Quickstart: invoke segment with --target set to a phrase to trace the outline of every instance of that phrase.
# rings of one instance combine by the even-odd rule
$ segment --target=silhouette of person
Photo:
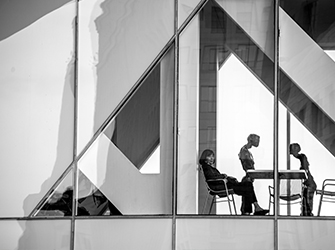
[[[215,155],[213,151],[209,149],[205,149],[202,153],[199,160],[199,163],[202,167],[206,180],[211,179],[223,179],[226,183],[228,189],[233,189],[235,194],[239,195],[243,197],[245,203],[243,211],[241,211],[243,215],[248,215],[252,213],[252,204],[254,207],[254,215],[265,215],[270,211],[261,208],[257,201],[252,183],[250,182],[238,182],[235,177],[228,176],[225,174],[220,173],[217,169],[215,165]],[[209,181],[210,188],[217,191],[226,189],[223,182],[215,182],[212,185]]]
[[[258,147],[259,145],[260,140],[260,136],[259,136],[255,134],[250,134],[247,138],[247,144],[246,144],[241,148],[239,153],[238,155],[240,162],[241,160],[242,167],[246,174],[242,179],[242,182],[248,182],[253,183],[254,180],[250,177],[248,175],[246,170],[255,169],[255,164],[253,156],[249,149],[253,147]],[[245,213],[245,206],[246,206],[244,197],[242,197],[242,201],[241,208],[242,213]]]
[[[291,154],[296,158],[300,160],[300,170],[305,170],[307,175],[307,179],[303,182],[302,192],[303,196],[302,203],[302,211],[301,215],[304,216],[313,216],[312,209],[313,211],[313,204],[314,194],[316,190],[317,186],[311,173],[309,169],[309,163],[305,154],[302,153],[298,154],[301,150],[301,146],[297,143],[293,143],[289,145],[290,154]]]

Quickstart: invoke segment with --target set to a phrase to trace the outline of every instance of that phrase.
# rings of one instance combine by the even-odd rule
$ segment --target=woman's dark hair
[[[205,163],[206,159],[206,157],[213,154],[214,155],[215,155],[213,151],[209,149],[207,149],[203,151],[199,159],[199,164],[203,165]],[[215,164],[215,159],[214,162]]]

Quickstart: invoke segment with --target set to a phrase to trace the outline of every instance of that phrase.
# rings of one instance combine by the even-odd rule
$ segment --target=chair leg
[[[323,196],[323,189],[320,197],[320,198],[318,210],[317,216],[320,216],[322,202]]]
[[[212,201],[210,206],[209,213],[207,214],[211,214],[211,211],[215,200],[215,196],[213,196]]]
[[[231,195],[231,199],[228,195],[227,197],[228,199],[227,203],[228,202],[230,214],[233,215],[233,214],[230,202],[233,202],[233,204],[235,215],[237,215],[236,205],[235,202],[234,197],[235,196]],[[208,214],[211,214],[212,209],[214,202],[215,204],[215,198],[217,197],[213,196],[212,195],[212,200],[210,206]],[[209,198],[210,195],[208,194],[202,210],[202,214],[204,214]]]
[[[232,213],[230,201],[229,194],[227,196],[229,209],[230,213],[231,216],[232,214]]]
[[[237,214],[237,212],[235,202],[233,194],[232,196],[232,200],[234,208],[235,214],[236,216]]]
[[[210,194],[207,194],[205,202],[202,210],[202,213],[203,215],[208,201],[209,195]]]

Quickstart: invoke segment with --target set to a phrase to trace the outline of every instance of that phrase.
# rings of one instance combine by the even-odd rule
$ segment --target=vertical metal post
[[[274,208],[274,250],[278,250],[278,213],[279,209],[278,198],[279,183],[278,172],[278,116],[279,86],[278,79],[279,49],[278,43],[279,41],[279,0],[275,0],[274,3],[274,188],[274,195],[275,199]]]
[[[290,158],[289,147],[291,139],[290,141],[291,134],[290,131],[290,113],[288,110],[286,113],[287,129],[286,127],[287,135],[287,143],[286,147],[287,151],[286,150],[287,160],[287,169],[289,170],[291,169]],[[290,195],[291,193],[291,181],[289,180],[287,180],[287,194]],[[291,206],[287,206],[287,215],[291,215]]]
[[[174,33],[175,37],[174,42],[175,40],[174,53],[174,110],[174,124],[173,133],[174,137],[173,144],[173,173],[172,177],[173,182],[172,189],[172,195],[173,199],[172,202],[172,250],[176,250],[176,225],[177,203],[177,173],[178,141],[178,106],[179,76],[178,72],[179,68],[179,44],[178,21],[178,0],[175,0],[174,23]]]
[[[75,220],[76,210],[77,204],[76,206],[77,182],[77,162],[76,158],[77,154],[77,149],[78,115],[78,70],[79,72],[78,65],[78,47],[79,40],[78,42],[79,36],[79,0],[76,0],[75,26],[74,35],[74,121],[73,154],[74,163],[73,168],[73,182],[72,205],[72,210],[71,225],[70,246],[70,250],[74,250],[75,246],[74,242],[75,240]]]

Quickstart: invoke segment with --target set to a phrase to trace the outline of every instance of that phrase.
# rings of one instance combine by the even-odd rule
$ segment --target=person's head
[[[199,164],[201,164],[201,165],[205,163],[212,164],[216,163],[215,162],[215,155],[213,151],[209,149],[207,149],[203,151],[199,159]]]
[[[247,139],[248,140],[248,144],[255,147],[258,147],[260,139],[260,136],[256,134],[250,134]]]
[[[297,155],[298,155],[298,154],[301,150],[301,148],[299,144],[297,143],[293,143],[291,144],[290,144],[289,148],[290,154],[295,155],[293,156]]]

